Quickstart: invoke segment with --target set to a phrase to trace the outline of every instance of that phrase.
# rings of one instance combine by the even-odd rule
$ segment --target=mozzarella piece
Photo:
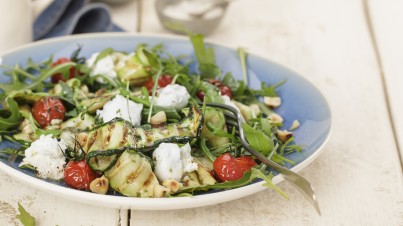
[[[104,123],[108,122],[115,118],[121,118],[132,123],[135,126],[140,126],[141,120],[141,113],[143,108],[143,104],[139,104],[128,99],[120,95],[116,95],[115,98],[109,101],[104,105],[102,110],[97,110],[96,115],[101,118],[102,118]]]
[[[154,103],[158,106],[168,108],[173,108],[177,110],[179,110],[185,107],[188,103],[190,96],[186,88],[183,86],[176,84],[171,84],[163,88],[158,91],[158,97],[156,97],[156,102]]]
[[[186,172],[190,172],[194,171],[198,169],[197,163],[193,162],[193,159],[190,153],[191,149],[189,142],[181,148],[177,144],[169,143],[161,143],[158,148],[154,150],[153,155],[155,166],[154,171],[159,181],[164,181],[169,179],[173,179],[177,181],[181,181],[181,179]]]
[[[39,139],[31,143],[30,147],[25,150],[25,156],[23,160],[19,166],[30,165],[34,167],[37,171],[38,177],[45,179],[51,179],[58,180],[64,178],[65,155],[64,157],[63,153],[66,149],[66,144],[62,139],[59,143],[56,138],[52,138],[52,135],[41,135]]]
[[[97,57],[98,57],[99,53],[94,53],[86,62],[87,66],[91,68],[90,75],[91,76],[95,76],[101,74],[105,75],[111,78],[116,78],[117,76],[117,70],[125,66],[126,61],[131,57],[133,56],[133,54],[127,55],[119,52],[116,52],[104,57],[95,63]],[[104,78],[97,78],[97,81],[102,82],[104,82]]]
[[[91,68],[90,75],[90,76],[94,76],[100,74],[106,75],[112,78],[113,78],[117,77],[117,73],[114,69],[115,65],[114,64],[115,57],[112,55],[106,56],[97,62],[95,63],[96,58],[98,57],[99,53],[95,53],[86,61],[87,66]]]

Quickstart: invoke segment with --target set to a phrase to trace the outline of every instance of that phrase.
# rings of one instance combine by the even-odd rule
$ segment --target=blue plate
[[[285,84],[279,87],[278,92],[282,99],[282,105],[275,111],[284,118],[284,129],[289,128],[294,120],[300,121],[300,127],[294,131],[296,143],[304,146],[302,153],[293,153],[286,156],[297,164],[286,166],[298,171],[305,167],[317,157],[320,151],[329,138],[331,131],[331,114],[328,104],[318,89],[298,74],[282,66],[255,55],[249,54],[247,60],[249,79],[249,85],[254,88],[260,88],[261,82],[273,84],[286,80]],[[69,57],[72,52],[77,49],[78,44],[82,46],[81,55],[88,57],[92,54],[106,48],[111,47],[118,51],[133,51],[138,44],[146,43],[151,46],[163,43],[166,50],[175,56],[184,55],[193,56],[193,49],[188,39],[179,36],[165,35],[138,35],[117,33],[103,34],[78,35],[47,40],[30,44],[6,53],[2,55],[2,65],[25,65],[29,57],[35,62],[46,60],[51,54],[56,59],[62,57]],[[32,171],[17,168],[21,159],[11,161],[0,159],[0,168],[12,176],[34,186],[51,192],[56,195],[86,203],[111,207],[149,210],[178,209],[196,207],[215,204],[243,197],[265,189],[261,182],[256,183],[240,188],[224,191],[200,194],[193,197],[163,198],[140,198],[124,197],[117,195],[100,195],[68,188],[61,182],[54,182],[38,179]],[[235,78],[242,79],[241,68],[237,52],[233,49],[209,42],[208,46],[214,48],[217,62],[224,73],[231,72]],[[0,68],[0,83],[8,82],[8,78],[3,75],[4,70]],[[0,148],[9,147],[11,143],[5,141],[0,144]],[[272,179],[275,184],[281,181],[281,177],[277,176]]]

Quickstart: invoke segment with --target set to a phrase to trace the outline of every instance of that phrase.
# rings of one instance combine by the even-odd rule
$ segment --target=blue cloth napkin
[[[106,4],[100,3],[91,3],[87,0],[55,0],[34,20],[33,31],[33,38],[36,40],[54,37],[74,34],[98,32],[119,32],[124,30],[113,23],[110,14],[109,8]]]

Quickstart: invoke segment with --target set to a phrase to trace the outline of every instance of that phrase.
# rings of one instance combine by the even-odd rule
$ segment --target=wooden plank
[[[318,216],[310,206],[285,182],[279,186],[290,195],[290,201],[285,200],[270,189],[242,199],[213,206],[194,209],[174,211],[131,211],[131,225],[156,224],[173,225],[365,225],[403,225],[403,209],[402,178],[400,164],[389,124],[380,81],[379,71],[366,24],[362,2],[358,0],[308,1],[289,0],[281,1],[265,0],[238,1],[232,5],[219,29],[207,38],[234,46],[242,46],[253,52],[261,55],[287,66],[303,75],[320,89],[332,107],[334,120],[333,136],[322,155],[301,173],[315,186],[322,211],[322,217]],[[153,1],[146,1],[145,8],[144,31],[168,33],[159,23],[154,11]]]
[[[37,225],[116,225],[123,226],[127,225],[127,210],[121,210],[95,206],[96,205],[88,205],[58,197],[52,195],[15,180],[0,170],[0,225],[20,225],[16,217],[18,206],[18,202],[36,219]]]
[[[372,25],[381,60],[382,72],[385,78],[388,93],[388,97],[390,102],[393,121],[396,131],[396,136],[400,145],[400,156],[403,163],[403,152],[402,148],[403,142],[403,91],[402,87],[403,83],[403,66],[402,62],[403,56],[403,33],[400,28],[403,27],[403,1],[393,0],[390,1],[368,0],[369,12],[372,19]]]

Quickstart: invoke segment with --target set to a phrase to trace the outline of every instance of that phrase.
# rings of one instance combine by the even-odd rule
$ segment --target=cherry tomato
[[[231,98],[232,97],[232,93],[230,88],[228,86],[224,85],[217,87],[220,89],[221,95],[226,95]]]
[[[163,75],[161,76],[160,76],[158,80],[158,84],[159,88],[162,88],[167,86],[172,83],[173,79],[173,77],[169,75]]]
[[[225,95],[231,98],[232,96],[232,92],[230,87],[226,85],[222,84],[222,82],[218,80],[214,79],[209,79],[206,81],[213,85],[219,88],[221,95]],[[205,95],[203,91],[198,91],[196,94],[199,99],[202,100],[203,100]]]
[[[90,188],[90,184],[93,180],[97,178],[97,174],[89,167],[85,160],[78,161],[74,161],[70,160],[66,166],[65,169],[64,176],[64,180],[66,184],[70,187],[81,190],[89,190]]]
[[[78,72],[77,71],[75,67],[70,67],[69,72],[69,77],[65,79],[61,73],[57,73],[51,76],[51,82],[55,84],[56,83],[57,83],[60,81],[67,81],[67,80],[75,77]],[[52,67],[59,65],[64,63],[71,62],[71,60],[67,58],[60,58],[52,64]]]
[[[170,75],[161,75],[158,80],[158,87],[156,88],[161,88],[165,87],[170,84],[172,83],[173,77]],[[152,90],[152,89],[154,85],[154,81],[151,77],[145,84],[145,86],[149,91]]]
[[[148,89],[147,90],[151,91],[154,85],[154,82],[152,78],[149,78],[149,81],[148,79],[144,86]]]
[[[196,94],[196,95],[200,100],[204,100],[205,93],[202,91],[198,91]]]
[[[215,176],[216,175],[220,181],[229,181],[236,180],[242,178],[245,172],[250,171],[253,166],[257,165],[255,161],[250,157],[249,156],[245,156],[237,158],[233,157],[228,153],[225,153],[216,158],[213,164]]]
[[[42,98],[35,102],[32,108],[32,113],[34,118],[39,124],[42,128],[44,128],[49,125],[50,125],[52,120],[55,119],[64,120],[64,118],[66,110],[61,100],[55,97],[42,97]]]
[[[222,85],[222,82],[218,80],[214,79],[208,79],[207,81],[212,84],[218,87]]]

